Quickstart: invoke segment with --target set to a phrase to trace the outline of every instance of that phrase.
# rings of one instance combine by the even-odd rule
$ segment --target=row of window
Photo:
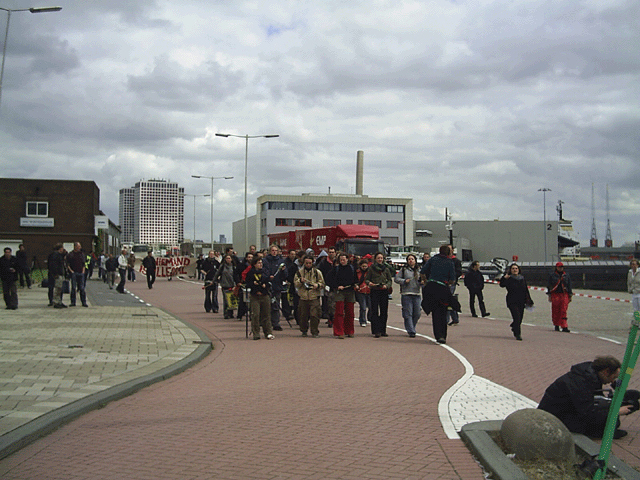
[[[277,218],[275,220],[275,226],[306,227],[312,227],[312,219]],[[358,220],[358,225],[365,225],[382,227],[382,220]],[[338,226],[342,223],[340,219],[323,219],[323,227],[329,227]],[[396,229],[400,228],[401,221],[389,220],[386,223],[386,229]],[[262,227],[266,228],[266,219],[261,219]],[[346,224],[349,225],[353,224],[353,220],[346,220]]]
[[[404,205],[361,204],[351,203],[326,203],[304,202],[266,202],[262,204],[262,211],[271,210],[307,210],[330,211],[361,212],[375,212],[398,213],[404,213]]]
[[[293,226],[312,227],[312,219],[303,219],[281,218],[276,218],[275,223],[276,226]]]

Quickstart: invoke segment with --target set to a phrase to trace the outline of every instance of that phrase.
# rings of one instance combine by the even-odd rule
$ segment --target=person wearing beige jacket
[[[303,262],[303,267],[298,270],[294,277],[294,285],[300,298],[298,307],[299,317],[299,327],[303,337],[308,336],[308,331],[310,326],[312,338],[317,338],[319,334],[320,310],[320,299],[326,283],[320,270],[313,266],[313,257],[305,256]]]

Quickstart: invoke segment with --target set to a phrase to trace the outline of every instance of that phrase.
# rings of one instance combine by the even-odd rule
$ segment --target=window
[[[311,202],[295,202],[294,205],[294,210],[316,210],[316,204]]]
[[[347,203],[341,205],[341,209],[342,211],[351,212],[362,212],[363,210],[363,205],[361,204],[353,204]]]
[[[398,245],[399,243],[399,238],[397,237],[381,237],[381,239],[385,244],[392,245]]]
[[[275,218],[275,226],[297,226],[312,227],[312,219],[304,219],[282,218]]]
[[[385,212],[386,210],[386,206],[384,205],[370,204],[365,204],[364,207],[364,211],[367,212]]]
[[[386,211],[389,213],[403,213],[404,211],[404,207],[401,205],[387,205],[386,207]]]
[[[380,228],[382,228],[382,221],[380,220],[359,220],[358,223],[358,225],[362,225],[377,226]]]
[[[340,204],[336,203],[318,203],[317,205],[317,209],[321,211],[340,211]]]
[[[329,227],[341,225],[341,220],[331,219],[324,219],[323,222],[323,227]]]
[[[269,202],[269,206],[268,208],[272,210],[293,210],[293,202]]]
[[[389,229],[398,229],[401,221],[389,220],[386,222],[388,230]]]
[[[346,220],[346,224],[348,225],[352,225],[353,224],[353,220]]]
[[[26,204],[26,217],[48,217],[48,202],[42,202],[28,201]]]

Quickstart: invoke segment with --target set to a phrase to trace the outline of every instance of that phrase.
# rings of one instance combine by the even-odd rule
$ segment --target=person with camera
[[[307,337],[310,326],[312,338],[317,338],[319,334],[320,310],[320,298],[325,286],[324,278],[320,270],[314,266],[314,262],[313,257],[308,255],[303,258],[303,267],[296,272],[294,278],[294,285],[299,296],[298,313],[299,311],[299,327],[303,337]]]
[[[621,362],[612,356],[598,356],[594,360],[573,365],[569,372],[556,379],[546,390],[538,408],[552,414],[562,421],[571,432],[578,433],[595,438],[602,438],[605,428],[611,400],[603,396],[603,385],[610,384],[616,381],[620,373]],[[620,416],[628,415],[639,409],[638,400],[640,392],[633,390],[627,390],[621,407],[619,411]],[[616,429],[614,433],[614,439],[619,439],[627,435],[627,431],[619,429],[621,421],[617,420]]]

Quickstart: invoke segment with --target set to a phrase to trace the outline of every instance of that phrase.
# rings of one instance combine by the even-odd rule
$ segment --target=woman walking
[[[417,265],[417,260],[416,255],[410,254],[406,256],[406,265],[401,268],[396,274],[394,280],[400,287],[402,311],[405,329],[411,338],[416,337],[416,326],[421,315],[421,283]]]
[[[507,289],[506,302],[508,309],[510,310],[513,321],[510,325],[514,336],[518,341],[522,341],[521,332],[521,325],[523,318],[525,306],[533,306],[533,305],[527,285],[518,265],[514,263],[509,268],[506,274],[500,280],[500,287]]]
[[[224,258],[222,263],[218,269],[214,278],[214,283],[218,283],[222,289],[223,295],[223,310],[225,319],[232,319],[234,316],[234,307],[230,302],[234,287],[239,283],[236,267],[233,262],[233,258],[227,254]]]
[[[367,285],[370,289],[371,305],[372,316],[371,323],[371,331],[375,338],[388,337],[386,331],[388,311],[388,293],[392,285],[392,280],[390,272],[388,268],[384,262],[385,258],[383,253],[377,252],[374,257],[374,263],[369,267],[366,278]]]
[[[270,283],[269,277],[263,271],[263,262],[261,257],[255,257],[252,263],[252,268],[246,276],[246,286],[250,289],[251,327],[254,340],[260,340],[260,327],[262,327],[265,338],[270,340],[275,338],[272,333],[271,314],[271,308],[269,291]]]
[[[333,326],[333,333],[336,338],[343,339],[345,335],[348,337],[354,337],[354,314],[355,292],[354,288],[357,282],[356,272],[354,267],[349,261],[347,254],[341,252],[338,256],[338,265],[334,267],[331,276],[331,288],[335,289],[335,312]]]

